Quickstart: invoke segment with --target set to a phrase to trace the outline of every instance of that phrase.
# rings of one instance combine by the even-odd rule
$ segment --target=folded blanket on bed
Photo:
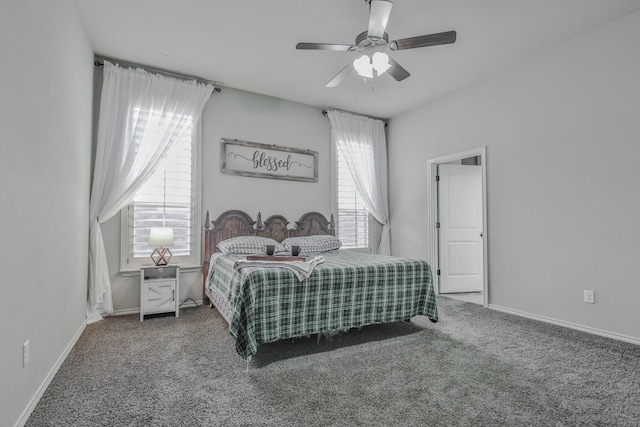
[[[234,268],[239,269],[247,267],[260,267],[283,268],[290,270],[296,275],[297,279],[301,282],[310,276],[314,268],[319,264],[324,263],[324,257],[320,256],[316,256],[305,261],[259,261],[239,260],[234,263]]]

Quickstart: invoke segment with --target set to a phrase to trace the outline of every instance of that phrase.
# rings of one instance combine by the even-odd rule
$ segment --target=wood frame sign
[[[316,182],[318,181],[318,152],[310,150],[300,149],[222,138],[221,143],[221,174],[251,177]]]

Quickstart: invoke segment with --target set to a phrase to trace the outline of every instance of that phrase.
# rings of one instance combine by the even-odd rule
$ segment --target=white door
[[[439,180],[438,185],[439,247],[439,262],[440,266],[439,289],[440,293],[474,292],[483,290],[483,252],[482,183],[481,166],[439,164],[438,169]]]

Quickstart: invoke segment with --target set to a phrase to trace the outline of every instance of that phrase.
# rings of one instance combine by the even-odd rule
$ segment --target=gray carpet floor
[[[248,367],[236,353],[225,322],[217,311],[204,307],[181,310],[180,318],[160,317],[140,322],[138,315],[115,317],[88,326],[29,418],[26,426],[217,426],[256,425],[281,426],[372,425],[451,426],[640,426],[640,347],[502,313],[471,304],[439,296],[440,323],[434,324],[422,316],[407,322],[370,326],[317,342],[316,337],[262,345]]]

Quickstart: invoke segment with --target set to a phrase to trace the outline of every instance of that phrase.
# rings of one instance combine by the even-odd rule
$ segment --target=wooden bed
[[[226,239],[239,236],[255,236],[271,238],[281,243],[285,238],[317,235],[335,235],[335,226],[333,213],[328,221],[323,214],[316,212],[305,213],[295,224],[295,228],[288,228],[290,223],[283,215],[272,215],[263,222],[259,211],[256,222],[246,213],[240,210],[228,210],[220,215],[216,220],[210,221],[209,211],[207,211],[204,226],[203,247],[203,303],[210,304],[209,298],[206,293],[206,283],[209,270],[209,261],[212,255],[217,249],[217,244]]]
[[[333,215],[329,220],[318,212],[305,213],[290,230],[288,220],[281,215],[273,215],[263,222],[260,213],[255,221],[246,213],[237,209],[223,212],[215,221],[211,221],[207,212],[204,231],[203,278],[203,301],[216,307],[229,326],[229,332],[236,340],[236,350],[242,358],[247,359],[257,352],[259,344],[322,333],[346,330],[372,324],[407,320],[418,315],[424,315],[435,322],[438,318],[431,268],[425,261],[377,255],[341,249],[310,253],[311,258],[323,258],[305,279],[299,279],[285,266],[264,265],[240,267],[249,254],[214,254],[219,242],[236,236],[254,236],[270,238],[280,242],[287,238],[335,234]]]

